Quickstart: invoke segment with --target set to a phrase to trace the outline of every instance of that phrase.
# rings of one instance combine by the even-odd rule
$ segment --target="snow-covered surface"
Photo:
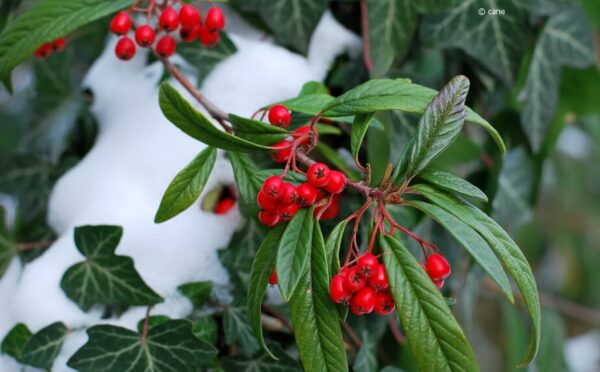
[[[595,372],[600,371],[600,331],[595,330],[569,339],[566,345],[565,355],[568,366],[571,372]]]
[[[55,321],[62,321],[73,329],[103,322],[133,328],[144,315],[145,308],[135,307],[125,312],[121,317],[101,320],[101,308],[93,308],[86,314],[66,297],[59,285],[62,276],[66,269],[82,259],[73,242],[73,230],[76,226],[106,224],[124,226],[124,235],[116,253],[134,258],[136,268],[148,285],[165,298],[165,302],[154,307],[153,314],[164,314],[173,317],[183,317],[190,313],[191,303],[177,292],[177,286],[190,281],[213,280],[221,289],[219,298],[225,302],[228,277],[217,257],[216,250],[225,247],[242,219],[237,209],[223,217],[202,211],[198,203],[175,218],[162,224],[153,224],[153,218],[164,191],[176,173],[188,163],[205,146],[179,131],[163,117],[158,105],[158,93],[156,84],[162,73],[162,65],[156,64],[144,67],[142,52],[128,63],[118,61],[113,55],[114,39],[86,76],[84,86],[94,91],[93,111],[100,123],[97,143],[84,159],[57,182],[50,199],[48,221],[60,237],[42,257],[23,267],[15,258],[0,285],[0,340],[16,322],[24,322],[34,332]],[[355,53],[361,47],[358,37],[342,28],[328,12],[321,21],[313,37],[308,58],[290,52],[274,44],[268,39],[261,40],[258,32],[248,32],[248,26],[233,18],[229,20],[231,35],[238,49],[237,53],[217,66],[205,80],[200,90],[219,106],[239,115],[250,115],[258,108],[272,102],[295,96],[305,82],[312,80],[322,80],[335,56],[348,49]],[[69,370],[64,363],[86,340],[85,331],[76,331],[69,335],[54,366],[54,371]],[[233,183],[233,177],[230,165],[221,152],[204,193],[221,184]],[[0,371],[14,370],[15,366],[10,358],[0,357]]]

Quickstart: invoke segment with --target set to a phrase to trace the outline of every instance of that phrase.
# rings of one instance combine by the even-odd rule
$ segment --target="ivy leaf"
[[[217,156],[217,150],[212,147],[207,147],[196,156],[185,168],[180,171],[169,185],[162,199],[154,220],[155,223],[159,223],[164,222],[174,217],[188,208],[198,199],[204,188],[214,166]]]
[[[418,201],[413,201],[409,203],[425,213],[440,224],[461,244],[500,287],[511,303],[514,303],[514,298],[509,280],[501,264],[488,244],[475,230],[464,223],[452,214],[435,205]]]
[[[264,0],[260,0],[261,5],[259,10],[262,19],[274,33],[275,37],[281,44],[288,45],[303,54],[307,54],[309,44],[312,34],[328,5],[329,0],[282,0],[278,1]]]
[[[410,0],[366,0],[369,28],[370,50],[370,58],[373,64],[373,68],[371,72],[371,76],[383,76],[390,68],[394,62],[404,57],[408,51],[417,25],[417,16],[414,2]]]
[[[329,277],[327,265],[327,258],[322,234],[318,221],[314,221],[314,233],[312,237],[312,248],[309,252],[310,261],[306,266],[297,289],[290,300],[292,320],[296,342],[304,369],[308,371],[347,371],[347,359],[336,307],[329,297]]]
[[[0,39],[0,80],[4,83],[8,90],[12,91],[10,76],[14,67],[32,56],[37,48],[43,44],[67,35],[82,26],[105,16],[116,12],[133,4],[134,0],[116,0],[112,1],[98,0],[48,0],[37,3],[5,28]]]
[[[61,322],[56,322],[44,328],[30,337],[28,342],[26,343],[21,352],[20,360],[22,363],[41,368],[50,368],[58,354],[69,331],[65,325]]]
[[[249,323],[247,310],[247,306],[234,300],[234,302],[226,307],[224,313],[224,328],[225,340],[229,345],[237,341],[245,356],[253,355],[259,348],[257,341],[253,334],[253,331]]]
[[[278,244],[282,236],[284,225],[280,224],[269,232],[260,246],[253,261],[250,277],[247,299],[248,313],[249,322],[253,329],[254,333],[263,349],[272,357],[277,359],[266,346],[262,331],[261,306],[269,281],[270,276],[274,269],[277,255]]]
[[[165,117],[186,134],[208,145],[226,150],[242,152],[250,152],[258,150],[271,150],[270,147],[253,143],[225,132],[216,128],[206,117],[196,110],[180,95],[178,91],[167,82],[161,84],[159,96],[159,104]]]
[[[147,324],[148,329],[168,321],[172,319],[171,318],[165,315],[152,315],[148,317]],[[146,318],[141,318],[138,322],[136,327],[138,332],[142,333],[146,322]]]
[[[360,348],[356,356],[353,366],[353,371],[358,372],[369,372],[378,370],[377,349],[378,345],[377,340],[371,333],[367,331],[363,331],[361,335],[362,346]]]
[[[229,357],[223,359],[223,367],[225,371],[248,372],[299,372],[303,370],[296,361],[288,356],[281,347],[276,344],[271,347],[281,357],[277,360],[274,360],[267,352],[261,352],[251,358],[241,356]]]
[[[533,54],[524,88],[519,97],[525,102],[521,115],[521,124],[535,152],[539,151],[548,133],[551,122],[554,116],[558,102],[562,66],[568,66],[582,68],[594,63],[595,57],[592,30],[582,9],[576,5],[562,10],[550,18],[543,30]]]
[[[411,145],[411,150],[408,156],[404,178],[409,179],[421,172],[427,165],[448,148],[460,133],[464,124],[465,114],[465,102],[470,84],[467,78],[463,76],[457,76],[448,83],[435,97],[428,106],[419,122],[416,135]]]
[[[31,331],[30,331],[26,325],[22,323],[18,323],[8,332],[4,338],[0,347],[1,352],[9,355],[18,360],[21,360],[21,355],[22,351],[32,335]]]
[[[522,294],[527,310],[531,316],[533,332],[530,339],[528,352],[521,366],[527,365],[534,359],[538,349],[540,340],[540,304],[535,279],[526,258],[516,244],[504,230],[492,219],[476,207],[465,200],[445,193],[425,185],[415,185],[414,189],[437,205],[449,212],[474,229],[486,240],[504,266],[510,273]]]
[[[178,290],[186,296],[192,303],[195,308],[201,308],[211,296],[213,285],[212,281],[202,281],[198,282],[192,282],[183,284],[178,286]]]
[[[262,187],[262,182],[257,176],[259,169],[252,159],[246,154],[234,152],[229,152],[228,154],[231,162],[235,178],[237,188],[240,198],[243,214],[247,217],[257,217],[259,210],[256,200],[258,193]]]
[[[479,371],[475,355],[464,334],[441,294],[413,256],[399,241],[390,236],[386,236],[380,239],[384,252],[383,257],[392,295],[396,304],[396,310],[402,322],[411,352],[419,369],[430,371]]]
[[[234,128],[235,134],[239,137],[251,142],[263,145],[271,145],[283,141],[288,135],[286,130],[273,125],[267,124],[263,122],[256,120],[244,118],[230,113],[229,117],[230,121]]]
[[[92,371],[96,372],[109,371],[155,372],[162,371],[197,371],[199,367],[207,367],[215,365],[217,350],[211,345],[195,337],[191,331],[192,323],[186,320],[178,319],[162,323],[149,329],[146,339],[137,333],[125,328],[109,325],[98,325],[87,329],[88,341],[68,360],[67,365],[82,372]]]
[[[428,13],[434,13],[446,10],[453,6],[456,2],[456,0],[422,0],[415,4],[415,6],[419,12],[427,14]]]
[[[356,116],[352,125],[351,136],[351,151],[354,157],[357,158],[363,141],[370,124],[373,114],[362,114]]]
[[[182,43],[177,46],[177,53],[183,57],[189,64],[196,68],[198,76],[198,84],[202,81],[218,63],[226,59],[237,51],[235,44],[231,40],[226,33],[221,32],[219,42],[217,45],[210,47],[205,47],[197,43]]]
[[[135,269],[133,261],[129,256],[119,256],[114,254],[122,235],[122,228],[117,226],[83,226],[75,229],[75,244],[79,250],[87,259],[70,267],[64,274],[61,281],[61,287],[67,296],[72,300],[82,309],[86,312],[93,304],[112,305],[149,305],[161,302],[162,298],[146,285]]]
[[[418,177],[430,184],[439,188],[466,196],[485,201],[488,201],[486,194],[478,188],[467,181],[450,173],[433,169],[425,169],[420,173]]]
[[[2,278],[14,256],[17,252],[16,244],[10,236],[7,228],[6,221],[6,213],[4,208],[0,205],[0,278]]]
[[[283,298],[287,302],[290,300],[303,276],[306,267],[309,261],[312,242],[313,224],[313,208],[301,208],[288,224],[279,242],[279,246],[277,250],[276,266],[278,275],[278,285]]]
[[[520,0],[505,0],[500,3],[495,0],[466,0],[460,2],[446,13],[426,18],[421,31],[421,35],[427,43],[431,43],[443,48],[459,48],[478,61],[496,75],[507,85],[511,85],[515,80],[516,71],[526,48],[526,34],[528,30],[528,23],[527,14]],[[506,15],[479,15],[479,10],[499,9],[500,4]]]
[[[212,316],[205,316],[196,320],[193,325],[192,330],[193,334],[198,338],[213,345],[216,344],[218,337],[218,326],[215,320]]]

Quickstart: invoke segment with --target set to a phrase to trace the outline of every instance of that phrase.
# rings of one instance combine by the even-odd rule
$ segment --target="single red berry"
[[[282,204],[280,203],[277,208],[277,210],[280,215],[280,216],[281,221],[290,221],[295,215],[299,209],[299,205],[295,203],[287,204]]]
[[[176,47],[176,42],[174,38],[170,35],[165,35],[159,39],[156,45],[156,51],[162,58],[167,58],[171,56],[175,53]]]
[[[142,25],[136,29],[135,34],[135,39],[137,44],[141,47],[147,47],[153,44],[156,38],[156,34],[154,30],[151,26],[147,25]]]
[[[198,32],[201,26],[197,25],[192,28],[193,29],[184,28],[180,28],[179,33],[181,40],[185,42],[189,43],[194,41],[198,35]]]
[[[427,272],[432,279],[436,280],[441,279],[445,279],[451,274],[451,270],[450,265],[446,259],[442,255],[434,253],[435,254],[430,254],[427,258],[427,262],[426,264],[427,268]]]
[[[132,21],[129,13],[123,11],[118,13],[113,17],[111,21],[110,28],[111,32],[117,35],[124,35],[128,33],[132,25]]]
[[[347,179],[344,173],[339,171],[333,170],[329,174],[329,179],[327,183],[324,187],[326,191],[332,194],[337,194],[341,193],[344,189],[346,184]]]
[[[357,263],[358,272],[366,278],[370,277],[374,274],[376,269],[379,264],[376,256],[370,253],[366,253],[359,257]]]
[[[269,284],[273,285],[277,285],[278,283],[278,279],[276,269],[273,269],[273,270],[270,276],[269,280]]]
[[[168,7],[163,10],[159,18],[159,27],[160,29],[168,32],[176,30],[179,26],[179,17],[174,8]]]
[[[284,183],[282,195],[279,200],[280,203],[287,204],[296,203],[297,198],[298,200],[298,195],[296,186],[292,184],[288,183]]]
[[[282,141],[271,146],[273,148],[278,150],[271,153],[271,157],[273,161],[277,163],[281,163],[286,162],[289,158],[292,152],[291,147],[293,142],[287,139]]]
[[[273,200],[277,200],[283,195],[284,187],[283,188],[284,183],[281,177],[277,176],[270,176],[264,181],[262,188],[266,195]]]
[[[317,198],[318,194],[318,190],[314,187],[308,183],[303,183],[297,187],[298,202],[301,206],[306,207],[314,204]]]
[[[262,190],[257,194],[257,203],[260,207],[261,209],[268,210],[273,210],[277,208],[277,201],[271,198]]]
[[[433,280],[433,282],[439,290],[440,289],[442,288],[444,284],[444,280],[442,279],[436,279],[438,280]]]
[[[116,56],[120,59],[126,61],[131,60],[134,56],[136,52],[136,48],[135,44],[131,38],[125,36],[120,39],[116,45],[115,50]]]
[[[220,35],[218,31],[213,31],[209,29],[205,26],[201,26],[198,30],[198,34],[200,42],[204,45],[204,46],[209,47],[216,45],[219,41],[220,39]]]
[[[223,13],[220,8],[215,7],[211,7],[208,11],[206,15],[205,24],[207,28],[213,31],[219,31],[224,29],[225,25],[225,17]]]
[[[344,283],[344,288],[348,291],[354,293],[366,286],[367,279],[358,272],[358,267],[354,266],[347,271],[345,275],[346,279]]]
[[[364,287],[354,294],[350,300],[350,308],[352,312],[356,315],[360,315],[367,314],[372,312],[375,306],[375,301],[376,293],[372,288],[368,287]]]
[[[392,295],[387,291],[382,291],[375,294],[375,300],[374,309],[377,314],[385,316],[391,314],[395,309],[395,304]]]
[[[179,15],[179,20],[182,27],[190,30],[194,28],[194,26],[201,24],[201,17],[200,13],[194,6],[189,4],[185,4],[180,8]]]
[[[277,225],[275,224],[279,223],[280,217],[277,211],[273,210],[262,210],[264,211],[260,211],[258,215],[260,222],[267,226],[271,227]]]
[[[47,57],[51,54],[53,49],[51,43],[46,43],[48,44],[44,44],[37,49],[34,54],[36,58],[43,59]]]
[[[52,42],[52,49],[57,52],[63,50],[66,44],[66,39],[63,37],[61,37]]]
[[[292,132],[292,136],[295,138],[299,138],[299,137],[311,134],[312,131],[310,125],[305,125],[307,126],[302,126],[297,128]]]
[[[331,300],[337,303],[347,303],[350,299],[353,294],[347,291],[344,287],[345,276],[341,273],[334,276],[331,280],[329,288]]]
[[[389,283],[386,272],[384,264],[379,264],[375,270],[375,272],[369,277],[368,282],[369,286],[373,288],[377,291],[383,290],[389,287]]]
[[[216,205],[213,212],[218,215],[222,215],[227,213],[235,206],[236,200],[233,198],[225,198],[221,200],[216,204]]]
[[[272,106],[269,110],[268,119],[271,124],[279,127],[286,128],[290,126],[291,120],[291,115],[289,111],[286,107],[282,105],[277,104]]]
[[[326,164],[320,163],[315,163],[308,168],[307,173],[307,178],[309,183],[315,187],[323,187],[328,183],[329,179],[330,169]]]

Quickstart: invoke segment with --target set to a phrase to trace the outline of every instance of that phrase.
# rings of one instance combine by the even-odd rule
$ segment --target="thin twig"
[[[42,241],[32,242],[20,243],[16,246],[18,251],[23,251],[35,249],[41,249],[46,248],[53,244],[56,240],[49,240],[47,241]]]
[[[361,0],[360,4],[361,6],[361,22],[363,45],[363,57],[365,66],[368,72],[371,73],[373,67],[370,55],[369,25],[368,18],[368,10],[366,0]]]
[[[143,329],[141,339],[142,343],[143,341],[144,343],[147,338],[148,332],[148,325],[150,316],[150,312],[153,306],[151,305],[147,307],[146,314],[143,325]]]

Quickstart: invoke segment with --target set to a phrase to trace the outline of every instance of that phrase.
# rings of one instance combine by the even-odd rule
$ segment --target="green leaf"
[[[4,208],[0,205],[0,279],[4,275],[14,256],[17,252],[16,244],[10,236],[6,224],[6,213]]]
[[[65,325],[61,322],[56,322],[44,328],[30,337],[29,340],[22,349],[20,360],[22,363],[41,368],[50,368],[58,354],[69,331]]]
[[[336,307],[329,297],[329,278],[326,253],[323,238],[318,221],[314,221],[314,233],[312,237],[312,248],[309,252],[310,261],[306,266],[297,289],[290,301],[292,320],[296,342],[305,371],[347,371],[347,359]]]
[[[417,10],[422,13],[434,13],[446,10],[451,7],[456,3],[456,0],[421,0],[417,3],[415,3]]]
[[[237,342],[246,356],[253,355],[259,348],[257,341],[253,334],[253,331],[249,323],[248,318],[247,308],[246,304],[234,302],[233,304],[229,305],[225,308],[223,324],[224,328],[225,340],[228,345]]]
[[[320,82],[316,81],[310,81],[306,83],[305,83],[301,89],[301,90],[298,95],[298,96],[302,96],[312,94],[329,94],[329,90],[326,85]]]
[[[171,318],[165,315],[152,315],[148,317],[147,325],[148,323],[148,329],[168,321],[172,319]],[[139,334],[143,333],[144,325],[146,321],[146,318],[143,318],[138,321],[137,326],[137,330]]]
[[[460,243],[471,255],[499,286],[511,303],[514,303],[514,298],[509,280],[501,264],[488,244],[475,230],[464,223],[452,214],[435,205],[418,201],[413,201],[409,204],[422,211],[439,223]]]
[[[313,116],[319,113],[329,104],[334,101],[334,97],[333,97],[327,93],[319,92],[321,93],[316,93],[301,95],[300,96],[283,101],[279,102],[293,112],[298,112],[308,114]]]
[[[535,362],[538,371],[562,370],[566,371],[568,370],[565,358],[566,330],[565,323],[559,314],[549,311],[544,311],[542,319],[542,329],[544,329],[544,336],[541,341],[540,350]]]
[[[212,281],[201,281],[197,282],[192,282],[183,284],[178,286],[178,290],[184,294],[192,303],[195,308],[201,308],[211,296],[213,285]]]
[[[433,169],[425,169],[417,177],[438,188],[456,193],[473,198],[482,200],[487,202],[488,199],[484,192],[467,181],[450,173]]]
[[[217,351],[213,346],[195,337],[191,331],[192,323],[186,320],[177,319],[165,322],[149,329],[146,339],[137,333],[125,328],[109,325],[98,325],[87,329],[88,341],[68,360],[67,365],[82,372],[120,371],[145,372],[174,371],[196,371],[201,367],[214,366]]]
[[[188,208],[198,199],[204,188],[214,166],[217,156],[217,150],[212,147],[208,147],[202,151],[183,169],[178,173],[168,187],[162,199],[154,220],[157,223],[164,222],[174,217]]]
[[[259,169],[252,159],[246,154],[234,152],[228,152],[229,158],[231,162],[235,178],[237,188],[240,198],[242,209],[244,216],[254,218],[258,215],[259,209],[256,200],[258,193],[262,187],[262,182],[257,176]]]
[[[377,340],[371,333],[367,331],[363,331],[361,335],[362,346],[360,348],[356,356],[353,366],[353,371],[358,372],[369,372],[378,370],[377,349],[378,345]]]
[[[160,86],[159,103],[162,111],[166,118],[186,134],[208,145],[226,150],[242,152],[250,152],[258,150],[271,150],[270,147],[253,143],[225,132],[216,128],[206,117],[196,110],[180,95],[178,91],[167,82]]]
[[[335,272],[336,274],[339,270],[341,265],[339,255],[341,244],[344,236],[344,232],[347,225],[348,221],[342,219],[333,229],[327,239],[325,245],[326,249],[327,261],[329,269],[329,274],[330,278]]]
[[[204,79],[216,65],[235,53],[237,49],[235,45],[227,35],[227,34],[221,31],[219,43],[217,45],[210,47],[205,47],[198,43],[181,43],[177,45],[177,53],[183,57],[190,65],[196,68],[198,76],[198,83],[204,80]]]
[[[294,293],[304,274],[304,271],[309,261],[312,242],[313,224],[313,208],[301,208],[287,225],[281,237],[277,251],[276,266],[278,274],[278,286],[284,300],[288,302]]]
[[[277,359],[266,346],[262,332],[261,309],[262,302],[268,285],[270,276],[274,269],[277,255],[278,244],[282,236],[284,225],[280,224],[269,232],[260,246],[253,261],[250,277],[248,293],[247,298],[248,314],[249,321],[260,344],[267,353],[272,357]]]
[[[373,114],[365,114],[357,115],[352,125],[351,136],[351,151],[354,157],[357,158],[363,141],[370,124]]]
[[[568,66],[582,68],[593,64],[595,59],[593,38],[592,31],[585,14],[579,6],[573,6],[562,10],[548,20],[542,32],[533,54],[524,88],[519,97],[525,102],[521,115],[521,124],[535,152],[539,151],[549,131],[551,122],[554,117],[558,101],[562,66]]]
[[[266,23],[273,32],[278,42],[289,46],[303,54],[307,54],[309,44],[312,34],[328,5],[328,0],[281,0],[277,1],[261,0],[260,12],[262,20]]]
[[[14,13],[17,9],[21,3],[21,0],[5,0],[0,3],[0,34],[8,22],[10,22],[13,17]]]
[[[13,357],[18,360],[20,360],[22,351],[29,340],[32,334],[26,325],[22,323],[18,323],[8,332],[4,338],[0,347],[2,353],[7,354]]]
[[[149,305],[161,302],[162,298],[146,285],[135,269],[132,258],[125,256],[119,256],[114,254],[122,235],[122,228],[117,226],[84,226],[75,228],[75,244],[79,250],[87,259],[70,267],[64,274],[61,281],[61,287],[67,296],[76,303],[82,310],[87,311],[93,304],[112,305]]]
[[[384,252],[383,258],[390,284],[390,289],[396,305],[396,310],[402,322],[410,349],[420,370],[427,371],[479,371],[474,353],[458,323],[457,323],[444,298],[414,257],[400,242],[390,236],[386,236],[380,239]]]
[[[408,0],[366,0],[368,18],[370,46],[370,58],[373,64],[371,75],[379,77],[384,75],[390,68],[394,62],[404,57],[408,51],[417,25],[417,16],[414,1]]]
[[[234,128],[235,134],[239,137],[251,142],[263,145],[272,145],[282,141],[288,137],[288,132],[284,129],[256,120],[244,118],[233,114],[229,114],[229,119]]]
[[[212,316],[205,316],[196,320],[193,325],[192,330],[193,334],[198,338],[213,345],[217,343],[218,337],[218,326],[215,320]]]
[[[279,360],[273,360],[267,352],[261,352],[251,358],[241,356],[227,357],[223,359],[223,367],[225,371],[248,372],[299,372],[303,370],[296,361],[288,356],[281,347],[276,344],[271,347],[280,356]]]
[[[426,42],[444,48],[459,48],[475,59],[501,79],[506,85],[510,85],[514,82],[517,69],[526,46],[526,39],[528,28],[527,14],[520,0],[505,0],[501,2],[494,0],[466,0],[460,2],[446,13],[425,18],[421,34]],[[505,11],[505,15],[479,15],[480,8],[486,11],[490,10],[501,9]]]
[[[352,180],[356,180],[360,179],[360,175],[356,169],[349,166],[345,158],[344,158],[334,149],[325,143],[320,141],[317,145],[316,150],[329,162],[337,168],[343,172]]]
[[[99,0],[46,0],[36,4],[6,27],[0,38],[0,79],[10,92],[12,88],[10,79],[11,71],[20,63],[33,56],[35,50],[43,44],[67,35],[82,26],[105,16],[116,12],[133,4],[134,0],[115,0],[111,1]]]
[[[516,244],[504,230],[492,219],[476,207],[465,200],[458,197],[449,195],[426,185],[416,185],[412,188],[436,204],[457,217],[462,221],[477,231],[488,243],[502,263],[512,276],[522,294],[527,310],[531,316],[533,332],[530,339],[528,352],[523,361],[522,366],[526,365],[534,359],[538,349],[540,340],[540,304],[535,279],[526,258]]]

